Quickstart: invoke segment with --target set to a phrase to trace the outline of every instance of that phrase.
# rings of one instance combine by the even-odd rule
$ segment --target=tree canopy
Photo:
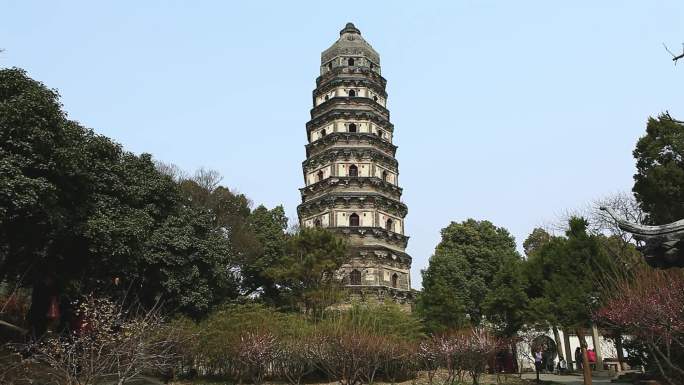
[[[526,272],[529,283],[528,294],[530,298],[529,317],[531,323],[543,325],[558,325],[569,328],[581,328],[589,326],[592,312],[598,305],[599,287],[598,277],[610,268],[610,260],[600,242],[599,236],[587,233],[587,220],[575,217],[569,220],[566,237],[553,237],[528,257]]]
[[[636,163],[637,172],[634,176],[635,183],[633,189],[635,196],[641,207],[647,214],[647,221],[653,224],[662,224],[676,221],[684,217],[684,123],[674,120],[667,114],[663,114],[655,118],[649,118],[646,130],[646,135],[640,138],[633,153]]]
[[[294,307],[299,308],[317,317],[321,315],[323,310],[337,301],[341,280],[336,273],[345,261],[347,256],[347,241],[329,230],[317,228],[303,228],[288,240],[285,253],[267,270],[268,276],[282,289],[283,293]]]
[[[33,288],[31,318],[38,333],[45,327],[47,308],[53,297],[66,302],[80,293],[93,291],[124,294],[148,304],[162,300],[171,309],[199,317],[217,304],[239,294],[238,257],[247,249],[241,241],[250,211],[247,199],[224,188],[206,184],[207,178],[178,181],[158,170],[149,154],[136,155],[126,151],[118,144],[68,119],[61,106],[57,92],[30,78],[21,69],[2,69],[0,77],[0,280],[9,280]]]
[[[469,219],[461,223],[453,222],[441,231],[442,238],[429,262],[428,268],[423,271],[423,290],[418,301],[418,309],[432,330],[441,330],[462,327],[469,323],[478,325],[485,315],[485,302],[489,295],[489,305],[490,316],[508,317],[501,314],[494,315],[496,307],[492,305],[499,302],[497,297],[507,295],[504,288],[491,286],[494,281],[504,284],[515,281],[521,283],[517,272],[507,270],[508,268],[517,269],[516,265],[521,259],[515,248],[515,241],[506,229],[494,226],[491,222]],[[514,288],[516,299],[523,300],[517,297],[519,290]]]

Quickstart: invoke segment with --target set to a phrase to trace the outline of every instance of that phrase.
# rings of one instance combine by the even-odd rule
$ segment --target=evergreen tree
[[[277,206],[270,210],[261,204],[251,214],[249,220],[250,230],[254,233],[259,245],[259,250],[253,257],[243,263],[242,270],[244,288],[248,294],[257,290],[261,291],[261,298],[266,301],[278,303],[280,299],[280,293],[272,277],[267,273],[268,269],[277,263],[285,255],[288,237],[285,231],[288,224],[288,219],[282,206]]]
[[[337,273],[347,257],[347,244],[346,240],[326,229],[312,228],[303,228],[289,239],[286,246],[286,252],[267,270],[267,274],[281,289],[285,297],[289,299],[291,306],[302,310],[314,317],[318,318],[327,307],[335,303],[339,298],[341,280]]]
[[[523,260],[512,259],[506,263],[501,265],[490,285],[490,290],[485,299],[483,306],[484,313],[488,322],[492,324],[500,336],[507,337],[513,337],[524,325],[526,321],[527,309],[529,300],[526,291],[528,283],[523,273]]]
[[[463,326],[468,323],[479,325],[485,314],[484,304],[487,297],[495,288],[491,285],[500,271],[499,282],[507,282],[515,273],[506,272],[504,266],[519,263],[520,257],[515,248],[515,241],[506,229],[493,226],[492,222],[470,219],[461,223],[453,222],[441,231],[442,239],[430,260],[428,268],[423,271],[423,290],[418,299],[418,309],[431,330],[441,330]],[[496,294],[491,294],[491,301],[496,302]],[[490,308],[493,317],[495,309]]]
[[[587,232],[587,221],[582,218],[573,217],[569,221],[566,237],[553,237],[530,256],[526,262],[525,271],[530,282],[528,293],[530,300],[528,317],[530,324],[536,324],[546,328],[550,326],[561,326],[568,329],[574,329],[580,339],[581,344],[586,348],[584,337],[584,329],[590,326],[593,312],[599,304],[601,279],[611,268],[611,260],[608,256],[597,235],[592,235]]]
[[[649,117],[645,136],[640,138],[633,153],[636,160],[637,172],[634,176],[635,183],[633,189],[635,196],[641,207],[647,214],[647,221],[653,224],[661,224],[673,222],[684,218],[684,123],[674,120],[667,114],[662,114],[655,119]]]

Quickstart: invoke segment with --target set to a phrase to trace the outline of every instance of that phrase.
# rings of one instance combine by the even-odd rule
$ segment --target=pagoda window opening
[[[374,69],[374,63],[371,62],[370,64],[370,68],[373,69]]]
[[[382,178],[383,182],[388,182],[388,175],[389,175],[387,171],[383,170],[382,174]]]
[[[348,65],[350,66],[354,66],[355,62],[353,58],[349,58],[348,61]]]
[[[373,100],[377,102],[378,101],[378,97],[377,96],[373,96]]]
[[[358,177],[358,168],[357,166],[352,164],[352,165],[349,166],[348,171],[348,176],[353,177]]]
[[[391,277],[391,284],[393,288],[397,288],[398,286],[398,274],[394,273]]]
[[[322,170],[319,170],[317,174],[317,178],[316,178],[318,182],[322,181],[324,177],[324,174]]]
[[[319,228],[323,227],[322,226],[321,220],[318,218],[317,217],[314,221],[314,227]]]
[[[333,66],[333,65],[332,61],[328,63],[328,70],[332,70]]]
[[[327,95],[325,95],[324,100],[327,101],[329,100],[329,96]]]
[[[361,285],[361,273],[359,270],[355,269],[351,271],[349,275],[350,281],[350,285]]]
[[[352,123],[351,122],[348,126],[348,132],[355,133],[357,132],[357,128],[356,124]]]
[[[380,138],[384,138],[384,132],[382,130],[378,130],[378,135]]]
[[[349,90],[348,93],[349,97],[355,97],[356,95],[356,91],[354,90]]]
[[[386,223],[385,224],[385,229],[389,231],[394,231],[394,224],[392,219],[387,219]]]
[[[320,135],[321,137],[325,137],[327,133],[325,129],[322,129]]]
[[[354,213],[349,216],[349,226],[352,227],[359,227],[360,220],[358,215],[355,213]]]

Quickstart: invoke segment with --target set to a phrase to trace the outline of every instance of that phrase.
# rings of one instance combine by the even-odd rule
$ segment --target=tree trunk
[[[556,348],[559,358],[560,359],[565,359],[562,347],[563,346],[561,342],[559,331],[557,327],[553,325],[552,329],[554,334],[554,339],[556,344],[557,350]]]
[[[511,344],[511,348],[514,367],[513,371],[519,373],[521,378],[522,373],[520,364],[518,360],[518,358],[517,343],[513,342]]]
[[[574,370],[573,364],[574,362],[574,356],[573,356],[570,344],[569,334],[570,334],[568,329],[564,327],[563,332],[563,337],[565,352],[567,368],[570,371]]]
[[[576,334],[579,340],[582,352],[583,368],[584,385],[592,385],[591,370],[587,352],[587,343],[585,337],[584,332],[581,327],[576,329]]]
[[[603,370],[603,363],[601,347],[600,340],[600,335],[598,329],[596,325],[592,325],[592,339],[593,343],[594,351],[596,355],[596,370],[599,371]]]
[[[615,345],[617,354],[618,364],[618,371],[623,371],[626,369],[624,366],[625,359],[624,354],[623,344],[622,337],[619,333],[615,338]]]

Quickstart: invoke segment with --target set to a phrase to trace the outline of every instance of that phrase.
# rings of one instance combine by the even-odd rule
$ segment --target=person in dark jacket
[[[575,358],[575,361],[577,369],[578,370],[582,368],[583,359],[582,354],[582,349],[579,347],[577,347],[574,354]]]

